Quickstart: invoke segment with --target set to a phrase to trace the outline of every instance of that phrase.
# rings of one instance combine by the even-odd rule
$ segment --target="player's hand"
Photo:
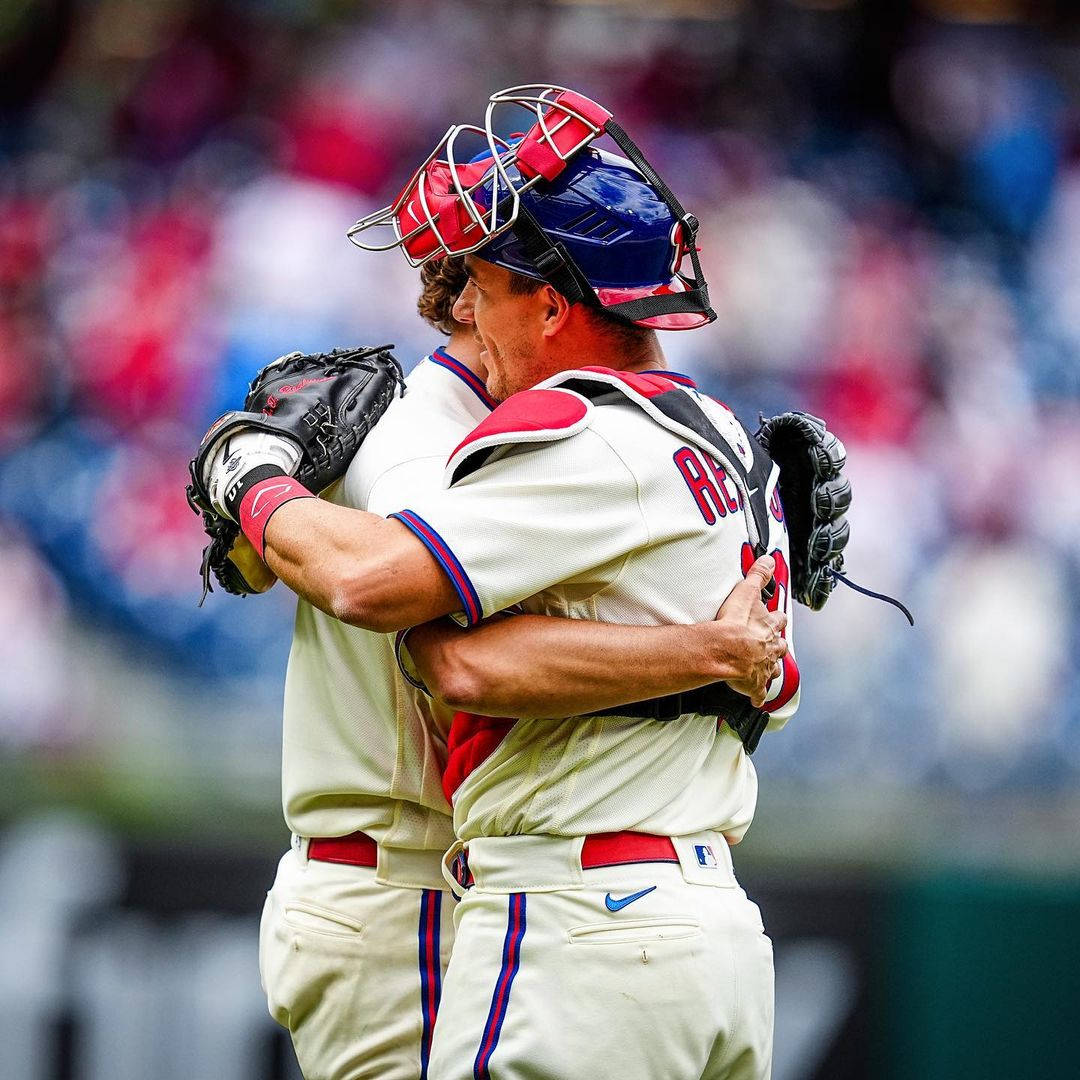
[[[787,624],[787,615],[781,612],[769,612],[762,601],[762,590],[771,582],[775,568],[774,559],[764,555],[751,566],[743,581],[735,586],[717,613],[713,644],[722,674],[717,677],[729,683],[734,690],[750,698],[756,708],[763,704],[771,681],[782,672],[781,663],[788,647],[782,635]]]
[[[258,555],[253,546],[243,533],[239,533],[228,554],[228,558],[239,570],[248,586],[250,592],[261,593],[270,589],[278,579],[274,573]]]

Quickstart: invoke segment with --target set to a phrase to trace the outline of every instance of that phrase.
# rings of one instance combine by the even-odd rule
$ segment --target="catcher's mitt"
[[[849,540],[849,525],[844,515],[850,505],[852,496],[850,482],[841,475],[846,459],[845,447],[820,419],[804,412],[787,412],[768,419],[762,418],[756,437],[780,470],[778,487],[789,534],[792,594],[796,600],[815,610],[820,610],[827,600],[843,567],[843,550]]]
[[[203,598],[211,588],[210,571],[225,591],[243,596],[255,590],[228,555],[239,534],[239,527],[216,509],[207,486],[207,470],[224,439],[243,431],[261,431],[291,439],[299,450],[299,460],[291,472],[309,490],[319,493],[342,476],[369,431],[404,385],[401,367],[390,351],[391,345],[339,349],[317,354],[291,353],[272,362],[257,374],[244,401],[244,410],[223,414],[208,431],[189,467],[191,480],[186,493],[192,509],[203,516],[204,527],[212,542],[204,549],[202,562]],[[224,495],[225,508],[235,516],[235,497],[241,489],[240,474]]]

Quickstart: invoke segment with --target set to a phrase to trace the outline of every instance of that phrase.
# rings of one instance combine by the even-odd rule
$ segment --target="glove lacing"
[[[886,594],[877,592],[853,582],[843,573],[832,567],[826,567],[835,581],[840,581],[855,591],[864,595],[881,600],[898,608],[905,616],[912,627],[916,624],[910,611],[901,601]]]

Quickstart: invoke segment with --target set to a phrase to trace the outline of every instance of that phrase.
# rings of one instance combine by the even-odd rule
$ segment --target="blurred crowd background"
[[[214,593],[198,608],[201,526],[182,498],[188,459],[211,418],[238,404],[254,370],[283,351],[391,341],[407,367],[440,342],[413,311],[419,279],[398,256],[360,253],[344,237],[354,219],[389,201],[451,121],[479,120],[488,92],[535,79],[577,87],[611,108],[702,222],[701,244],[718,322],[701,331],[663,336],[670,361],[745,417],[800,406],[825,417],[846,442],[855,493],[848,567],[854,580],[904,598],[917,617],[912,631],[895,610],[841,589],[822,614],[795,612],[804,701],[796,721],[761,747],[762,811],[744,847],[747,866],[996,867],[1038,878],[1080,870],[1080,617],[1073,599],[1080,575],[1080,30],[1073,4],[1014,0],[682,0],[660,3],[277,0],[8,0],[0,9],[0,721],[0,822],[55,805],[83,808],[127,834],[278,841],[278,712],[293,609],[285,589],[244,601]]]

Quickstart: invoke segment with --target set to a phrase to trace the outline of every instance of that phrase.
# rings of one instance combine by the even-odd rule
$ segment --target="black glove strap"
[[[915,623],[913,616],[909,609],[899,600],[886,594],[874,591],[868,588],[855,583],[837,569],[830,568],[831,574],[834,580],[839,581],[855,591],[869,597],[878,599],[892,605],[900,610],[908,620],[909,624],[913,627]]]

